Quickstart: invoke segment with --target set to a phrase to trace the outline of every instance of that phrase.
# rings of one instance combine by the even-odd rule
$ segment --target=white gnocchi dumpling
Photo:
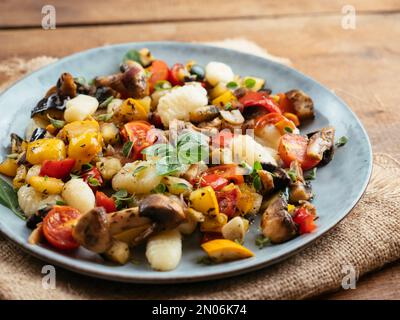
[[[62,192],[62,197],[68,205],[76,209],[83,214],[89,211],[95,207],[95,197],[93,192],[86,182],[84,182],[83,179],[70,179],[64,186]]]
[[[17,194],[18,198],[18,202],[21,209],[25,214],[28,217],[36,213],[39,209],[48,205],[54,205],[58,201],[63,201],[62,197],[59,195],[46,195],[36,191],[34,188],[28,185],[24,185],[19,189]]]
[[[208,83],[209,83],[213,86],[215,86],[219,83],[227,83],[234,80],[234,74],[230,66],[221,62],[217,62],[213,61],[208,63],[205,69],[205,77]]]
[[[199,84],[190,83],[172,90],[160,98],[157,109],[160,117],[165,127],[169,127],[170,122],[175,119],[180,120],[189,121],[190,117],[190,113],[208,104],[207,91]]]
[[[268,147],[263,146],[254,140],[251,136],[247,135],[235,135],[233,138],[230,146],[232,151],[232,155],[233,162],[238,163],[246,162],[250,165],[252,165],[257,161],[264,163],[269,163],[277,166],[277,157],[278,159],[277,151]]]
[[[175,269],[178,265],[181,259],[182,253],[182,238],[180,232],[176,229],[164,231],[148,239],[146,250],[146,257],[151,267],[156,270],[163,271],[169,271]]]
[[[162,177],[158,175],[156,170],[155,163],[151,161],[136,161],[134,162],[125,164],[119,172],[113,177],[112,181],[112,185],[113,189],[117,191],[124,189],[132,194],[147,194],[151,192],[154,188],[160,184]]]
[[[96,111],[99,105],[97,99],[91,96],[81,94],[72,99],[67,101],[66,105],[66,109],[64,113],[64,118],[66,122],[80,121],[85,120],[88,116],[93,115]]]

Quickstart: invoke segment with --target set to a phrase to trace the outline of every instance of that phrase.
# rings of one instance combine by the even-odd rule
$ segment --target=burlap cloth
[[[400,163],[387,154],[375,154],[373,175],[367,190],[361,200],[348,216],[328,233],[304,250],[283,262],[263,270],[224,280],[191,284],[167,285],[146,285],[124,284],[89,278],[57,267],[56,289],[43,289],[41,272],[44,262],[30,256],[0,235],[0,299],[225,299],[298,299],[307,298],[340,288],[344,276],[343,267],[349,265],[354,267],[358,277],[400,258]],[[55,60],[48,57],[41,57],[27,61],[16,58],[0,63],[0,90],[26,73]],[[242,40],[225,42],[221,45],[242,49],[251,46],[258,54],[271,56],[254,44]],[[285,63],[289,63],[286,59],[271,57]]]

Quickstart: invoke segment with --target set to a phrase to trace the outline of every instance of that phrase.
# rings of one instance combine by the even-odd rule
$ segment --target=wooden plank
[[[109,1],[97,0],[84,1],[76,0],[54,0],[50,2],[56,9],[56,17],[58,26],[67,25],[75,25],[146,22],[187,20],[186,21],[223,19],[228,18],[281,16],[286,15],[308,15],[329,13],[340,14],[343,6],[350,3],[346,0],[319,1],[311,0],[300,1],[292,0],[285,1],[284,6],[280,1],[266,0],[209,0],[205,1],[189,0],[150,0],[146,1],[118,0]],[[40,26],[42,18],[41,11],[43,6],[50,3],[46,0],[19,0],[17,6],[15,0],[1,0],[0,5],[0,27]],[[400,2],[396,0],[354,0],[350,2],[359,13],[366,12],[386,12],[400,10]]]

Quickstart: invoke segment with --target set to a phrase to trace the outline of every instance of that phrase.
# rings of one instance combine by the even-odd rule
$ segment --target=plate
[[[148,283],[171,283],[200,281],[233,276],[265,267],[282,260],[311,244],[345,217],[361,197],[368,183],[372,166],[372,155],[370,143],[366,132],[359,120],[346,104],[328,89],[310,78],[289,67],[255,56],[225,49],[202,45],[170,42],[147,42],[143,43],[129,43],[96,48],[66,57],[33,73],[19,81],[1,95],[0,100],[1,115],[0,126],[1,156],[5,156],[10,133],[15,132],[22,135],[30,117],[30,111],[43,96],[49,87],[53,86],[62,72],[69,72],[75,76],[83,76],[90,79],[98,75],[115,73],[123,56],[129,49],[147,47],[157,58],[165,60],[169,65],[193,59],[203,65],[210,61],[220,61],[229,64],[236,74],[257,76],[266,79],[268,87],[275,92],[282,92],[295,88],[305,91],[314,101],[316,109],[316,119],[301,131],[306,133],[328,125],[334,125],[337,138],[344,135],[350,138],[348,144],[337,151],[333,160],[329,165],[318,170],[317,179],[313,181],[313,189],[316,195],[314,203],[318,210],[317,230],[313,233],[302,235],[286,243],[258,249],[255,244],[257,228],[253,227],[247,237],[245,245],[255,253],[256,257],[222,264],[206,266],[197,263],[198,258],[204,255],[199,246],[198,234],[184,240],[182,260],[177,269],[167,272],[152,271],[144,259],[143,248],[134,253],[139,263],[122,266],[115,266],[103,261],[101,257],[83,249],[67,254],[58,252],[44,245],[31,245],[27,243],[29,232],[24,223],[5,207],[0,206],[0,231],[29,253],[49,263],[90,276],[125,282]]]

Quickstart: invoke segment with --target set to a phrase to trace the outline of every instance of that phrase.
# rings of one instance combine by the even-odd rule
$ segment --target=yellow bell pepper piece
[[[64,184],[62,180],[55,178],[49,177],[35,176],[31,176],[29,180],[29,184],[37,191],[44,194],[60,194],[62,191]]]
[[[91,120],[75,121],[68,124],[64,126],[62,130],[58,133],[57,137],[64,140],[68,140],[81,135],[85,133],[97,133],[100,131],[100,127],[98,122],[92,119]]]
[[[293,211],[297,208],[293,205],[291,204],[288,204],[288,213],[290,213],[295,212]]]
[[[138,120],[147,120],[148,114],[148,112],[146,112],[146,107],[144,107],[140,101],[132,98],[127,98],[122,104],[119,109],[118,108],[114,114],[115,118],[123,122],[126,122]]]
[[[27,176],[27,170],[25,166],[24,165],[20,165],[17,170],[16,173],[16,174],[13,180],[13,185],[15,189],[19,189],[21,187],[25,184],[26,174]]]
[[[231,91],[226,91],[226,92],[216,98],[212,100],[212,104],[216,106],[224,107],[227,103],[232,101],[236,99],[236,98]]]
[[[210,99],[214,99],[220,96],[229,90],[226,86],[225,84],[220,82],[213,88],[209,91],[209,97]]]
[[[210,185],[206,187],[200,188],[196,190],[191,193],[189,198],[190,202],[190,207],[196,210],[201,212],[206,215],[219,215],[219,207],[215,192]]]
[[[17,163],[18,162],[14,159],[6,158],[0,165],[0,173],[10,177],[14,177],[16,175],[18,166]]]
[[[74,137],[69,141],[68,150],[68,156],[76,160],[78,167],[83,164],[88,163],[102,150],[102,146],[99,140],[99,134],[94,132],[87,132],[87,133]]]
[[[203,232],[221,232],[222,227],[228,222],[228,216],[222,213],[217,214],[219,215],[211,216],[206,216],[204,221],[200,224],[200,230]]]
[[[27,161],[32,164],[41,164],[45,160],[60,160],[65,159],[66,155],[66,148],[64,143],[62,140],[55,138],[46,138],[44,139],[39,139],[28,144],[26,156]]]
[[[233,241],[225,239],[216,239],[202,244],[201,246],[206,252],[211,259],[217,262],[222,262],[235,260],[247,258],[254,256],[253,252],[241,245]]]

